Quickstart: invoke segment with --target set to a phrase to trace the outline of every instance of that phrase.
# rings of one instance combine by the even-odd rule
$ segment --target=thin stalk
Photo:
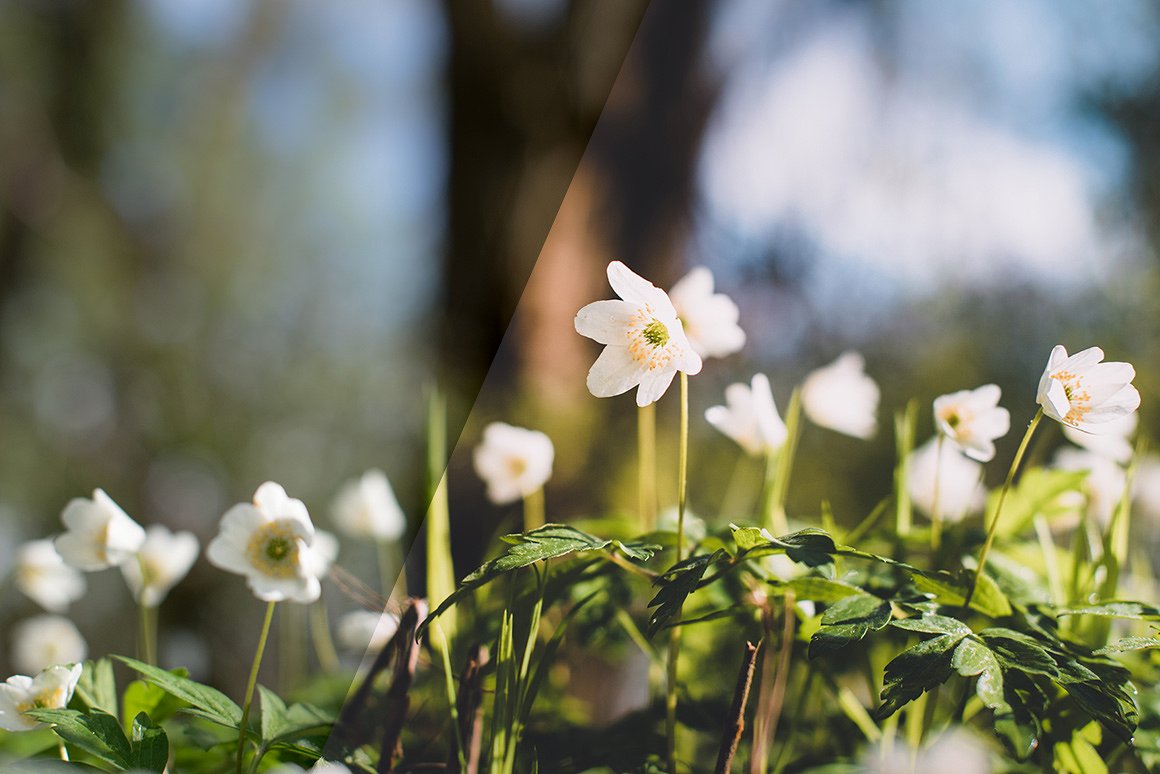
[[[467,768],[466,752],[459,715],[458,693],[455,683],[450,660],[449,649],[446,639],[437,621],[432,627],[436,637],[442,642],[437,649],[440,653],[442,661],[445,688],[451,720],[455,736],[457,761],[460,772]]]
[[[785,419],[787,434],[785,442],[777,455],[777,468],[773,493],[773,508],[771,518],[774,534],[779,536],[789,532],[786,510],[786,505],[801,429],[801,404],[800,389],[794,389],[787,408]]]
[[[768,449],[765,455],[765,467],[762,494],[761,526],[769,530],[777,537],[788,533],[788,527],[785,523],[785,515],[784,508],[779,510],[776,506],[776,485],[779,454],[778,450]]]
[[[393,593],[397,571],[395,559],[396,552],[393,546],[393,541],[376,540],[376,553],[381,592],[384,599],[390,599]]]
[[[1033,522],[1046,570],[1046,575],[1054,604],[1063,606],[1066,602],[1064,586],[1057,560],[1055,545],[1050,532],[1050,528],[1045,518],[1040,514],[1036,514]]]
[[[61,761],[68,762],[70,761],[70,759],[65,742],[63,738],[58,737],[57,742],[59,757]]]
[[[524,533],[545,525],[545,504],[543,488],[539,488],[523,498],[523,527]]]
[[[757,653],[761,643],[756,646],[746,641],[741,666],[729,714],[724,729],[715,770],[715,774],[730,774],[734,757],[744,730],[744,716],[753,676]]]
[[[335,674],[340,668],[340,660],[331,635],[327,608],[321,599],[310,605],[309,614],[309,625],[312,642],[319,665],[324,673]]]
[[[984,570],[987,559],[996,535],[1003,504],[1009,490],[1034,433],[1043,415],[1043,411],[1041,407],[1030,422],[1016,453],[999,496],[979,557],[976,569],[972,576],[963,605],[964,609],[968,609],[979,578]]]
[[[426,531],[427,586],[426,591],[428,603],[433,610],[455,590],[455,576],[451,548],[450,521],[446,471],[446,404],[441,394],[436,391],[431,396],[428,409],[428,445],[427,472],[429,501],[430,505],[425,527]],[[448,640],[454,639],[456,631],[456,610],[452,607],[441,616],[441,624]]]
[[[657,505],[656,482],[656,407],[654,403],[638,408],[638,515],[640,520],[639,528],[643,534],[655,530]]]
[[[236,755],[236,774],[242,774],[248,724],[253,696],[264,651],[271,628],[276,602],[272,601],[268,603],[262,629],[248,679],[241,720]]]
[[[143,602],[139,604],[139,648],[141,660],[150,665],[156,665],[156,610]]]
[[[684,523],[687,495],[688,429],[689,422],[688,395],[688,377],[686,373],[680,372],[680,425],[678,455],[678,513],[676,555],[676,563],[682,562],[684,556]],[[667,758],[669,770],[675,772],[676,768],[677,683],[680,642],[680,627],[674,627],[671,633],[668,652],[666,691],[666,728]],[[680,619],[680,609],[676,618]]]
[[[932,552],[937,552],[940,546],[941,538],[941,512],[939,500],[940,494],[941,465],[945,435],[940,431],[936,443],[936,453],[931,511],[931,531],[930,535]]]
[[[896,532],[899,537],[905,537],[910,533],[912,525],[912,505],[907,484],[909,477],[910,456],[914,447],[915,429],[917,419],[918,405],[917,400],[911,400],[904,410],[895,413],[895,430],[897,453],[897,461],[895,471]]]

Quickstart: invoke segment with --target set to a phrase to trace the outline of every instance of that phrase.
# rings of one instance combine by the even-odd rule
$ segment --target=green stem
[[[779,458],[778,450],[767,450],[765,457],[765,468],[762,495],[762,507],[761,526],[777,536],[785,535],[789,531],[785,524],[785,516],[784,509],[776,509],[776,487],[778,462]]]
[[[155,622],[156,608],[151,608],[142,601],[139,605],[139,646],[141,660],[150,665],[156,665],[156,631]]]
[[[1065,592],[1057,561],[1056,548],[1050,532],[1050,528],[1045,518],[1040,514],[1036,514],[1033,521],[1040,548],[1044,560],[1046,575],[1054,604],[1061,606],[1066,603]]]
[[[986,536],[979,558],[964,600],[964,609],[968,609],[979,578],[984,570],[987,559],[996,535],[1003,504],[1034,433],[1043,415],[1043,411],[1041,407],[1030,422],[1019,446],[1000,493]]]
[[[941,467],[945,437],[940,431],[936,443],[936,455],[931,510],[931,547],[933,552],[937,552],[940,546],[941,538],[941,513],[939,505]]]
[[[336,674],[340,668],[340,660],[331,635],[327,609],[323,601],[320,599],[310,605],[309,614],[309,625],[312,641],[317,659],[323,672],[329,674]]]
[[[656,526],[656,410],[655,403],[638,408],[638,486],[640,530],[644,533],[653,531]]]
[[[910,499],[908,485],[911,452],[914,447],[915,431],[918,409],[918,401],[912,399],[903,410],[895,413],[895,430],[897,453],[895,476],[896,534],[901,537],[909,535],[912,525],[912,504]]]
[[[447,428],[446,403],[441,394],[436,390],[430,397],[428,419],[428,480],[429,510],[425,525],[426,535],[427,582],[426,593],[428,604],[432,610],[455,591],[455,575],[451,547],[450,521],[446,471]],[[440,617],[443,630],[449,640],[454,638],[456,631],[456,610],[452,607]]]
[[[774,482],[772,511],[770,516],[773,533],[778,536],[786,534],[789,530],[786,512],[786,502],[800,435],[801,421],[801,404],[800,389],[794,389],[787,408],[785,420],[787,431],[786,440],[777,455],[777,469]]]
[[[523,527],[525,533],[545,525],[545,502],[543,489],[541,487],[523,498]]]
[[[256,685],[262,658],[269,634],[274,613],[276,602],[272,601],[268,603],[263,625],[247,684],[239,733],[236,755],[236,774],[242,774],[248,724],[252,703],[253,695]]]
[[[676,554],[676,563],[682,562],[684,556],[684,524],[687,495],[687,472],[689,412],[688,405],[688,378],[686,373],[680,372],[680,425],[678,455],[678,512]],[[673,627],[669,643],[666,688],[666,734],[668,767],[671,772],[676,772],[676,727],[678,666],[680,643],[680,627]]]
[[[58,737],[57,742],[59,757],[61,761],[68,762],[70,761],[70,759],[65,742],[63,738]]]

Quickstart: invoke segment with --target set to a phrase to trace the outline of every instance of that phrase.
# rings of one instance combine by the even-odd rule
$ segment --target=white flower
[[[1139,414],[1131,413],[1103,424],[1101,434],[1097,435],[1079,430],[1068,425],[1062,427],[1064,436],[1081,447],[1119,463],[1126,464],[1131,458],[1134,450],[1130,439],[1137,427]]]
[[[740,315],[738,307],[726,294],[714,293],[714,277],[707,267],[696,267],[674,285],[669,292],[669,296],[680,320],[689,342],[695,352],[702,357],[724,357],[740,350],[744,345],[746,338],[744,331],[737,324]]]
[[[1125,491],[1126,481],[1125,471],[1115,462],[1107,458],[1083,449],[1064,447],[1057,451],[1053,461],[1054,467],[1061,470],[1088,471],[1088,475],[1083,484],[1083,492],[1087,497],[1089,511],[1101,525],[1107,526]]]
[[[139,550],[145,539],[145,530],[131,518],[101,489],[95,489],[93,499],[75,498],[66,505],[61,517],[67,531],[55,538],[55,547],[66,563],[81,570],[95,571],[122,564]]]
[[[337,637],[340,644],[347,649],[361,653],[369,651],[374,652],[379,651],[388,644],[398,629],[399,618],[392,613],[363,610],[355,610],[345,615],[340,619],[337,629]]]
[[[473,458],[475,470],[486,484],[488,497],[497,505],[513,502],[529,495],[543,487],[551,475],[554,458],[554,447],[548,436],[541,432],[512,426],[501,422],[493,422],[484,429],[482,443],[475,448]]]
[[[951,443],[942,443],[940,455],[938,438],[934,437],[910,454],[907,489],[913,504],[925,514],[932,517],[935,503],[936,475],[938,480],[937,486],[938,510],[941,518],[946,521],[957,522],[969,514],[982,510],[985,502],[985,492],[981,482],[982,466],[979,462],[965,457]]]
[[[1100,348],[1092,347],[1069,357],[1065,348],[1058,344],[1053,348],[1038,387],[1037,401],[1042,407],[1046,415],[1064,424],[1088,433],[1101,434],[1114,431],[1116,427],[1112,422],[1136,411],[1140,403],[1140,395],[1131,382],[1136,372],[1130,364],[1119,362],[1102,362],[1104,354]]]
[[[1005,435],[1010,430],[1010,416],[1008,410],[997,405],[1002,391],[996,384],[988,384],[972,390],[962,390],[936,398],[933,405],[935,420],[938,430],[956,445],[969,457],[980,462],[990,461],[995,455],[994,440]]]
[[[607,268],[609,282],[621,300],[607,300],[590,303],[578,311],[574,322],[577,332],[607,346],[590,369],[587,379],[587,387],[595,397],[609,397],[621,394],[639,385],[636,400],[638,406],[650,405],[662,396],[678,371],[693,375],[701,371],[702,361],[686,337],[682,324],[668,295],[631,271],[622,262],[614,261]]]
[[[34,677],[19,675],[13,676],[0,686],[0,728],[13,732],[37,729],[44,725],[23,714],[29,709],[63,709],[71,698],[82,672],[82,665],[78,663],[70,666],[53,665],[40,672]]]
[[[953,772],[957,774],[988,774],[992,772],[991,755],[985,743],[973,734],[958,727],[940,736],[913,756],[910,749],[892,743],[884,755],[878,746],[867,747],[862,757],[862,766],[857,770],[869,774],[911,774],[915,772]]]
[[[338,557],[340,546],[338,538],[331,532],[315,528],[311,554],[314,562],[313,572],[319,579],[326,577]]]
[[[40,615],[25,620],[14,628],[12,638],[12,666],[23,673],[34,674],[52,665],[84,661],[88,650],[86,642],[76,626],[66,617],[55,615]]]
[[[305,505],[300,500],[289,498],[281,486],[273,482],[265,482],[255,493],[252,504],[242,503],[233,506],[222,518],[218,534],[208,546],[206,554],[209,561],[219,568],[246,576],[249,587],[260,600],[271,602],[289,600],[302,603],[312,602],[320,597],[321,588],[316,572],[318,559],[313,555],[314,528]]]
[[[134,559],[121,564],[121,571],[136,601],[148,607],[157,607],[173,587],[187,576],[199,552],[198,539],[190,532],[173,532],[161,525],[151,525],[146,531],[146,540]]]
[[[335,498],[332,512],[335,525],[344,533],[351,537],[360,538],[368,537],[380,542],[395,541],[402,537],[406,529],[406,517],[385,474],[380,470],[369,470],[360,477],[346,483]]]
[[[787,439],[787,428],[778,414],[768,378],[762,373],[752,376],[751,387],[741,383],[730,384],[725,390],[726,406],[712,406],[705,411],[706,420],[718,430],[735,441],[750,455],[763,455],[777,451]]]
[[[18,551],[15,575],[15,582],[18,589],[46,610],[57,613],[65,611],[70,603],[81,598],[86,590],[86,582],[81,572],[65,563],[57,551],[51,538],[26,542]]]
[[[830,365],[817,369],[808,375],[801,388],[802,406],[806,414],[814,423],[847,435],[863,439],[870,439],[877,430],[876,413],[880,396],[878,385],[864,373],[864,359],[859,353],[850,351],[842,354]]]

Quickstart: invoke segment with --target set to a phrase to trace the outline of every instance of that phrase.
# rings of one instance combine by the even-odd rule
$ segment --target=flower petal
[[[608,345],[594,363],[587,376],[587,387],[594,397],[610,397],[622,394],[638,384],[644,376],[645,370],[630,354],[626,347]]]
[[[591,303],[580,309],[575,317],[574,324],[577,332],[602,344],[626,345],[627,331],[632,323],[632,319],[638,308],[627,301],[611,300],[604,300]]]
[[[672,382],[676,374],[676,370],[665,369],[647,372],[640,381],[636,397],[637,406],[643,407],[657,401],[664,393]]]

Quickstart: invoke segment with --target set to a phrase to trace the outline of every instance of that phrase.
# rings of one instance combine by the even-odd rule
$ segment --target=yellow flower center
[[[247,544],[246,555],[250,564],[268,576],[281,579],[296,578],[299,573],[299,537],[292,522],[283,520],[270,522],[261,526],[254,531]]]
[[[636,311],[632,318],[627,334],[629,355],[638,363],[651,371],[665,367],[672,361],[677,349],[673,344],[672,337],[667,326],[657,318],[651,306],[646,305]]]
[[[513,478],[517,478],[523,475],[527,471],[528,465],[526,458],[512,456],[507,459],[507,465],[509,473]]]
[[[17,705],[18,712],[22,714],[30,710],[41,709],[56,709],[65,706],[66,689],[62,686],[50,691],[33,696],[28,700]]]
[[[1073,425],[1079,424],[1091,409],[1091,396],[1081,377],[1074,372],[1063,370],[1052,373],[1050,377],[1060,382],[1063,387],[1066,396],[1069,402],[1069,412],[1062,418],[1065,423]]]

